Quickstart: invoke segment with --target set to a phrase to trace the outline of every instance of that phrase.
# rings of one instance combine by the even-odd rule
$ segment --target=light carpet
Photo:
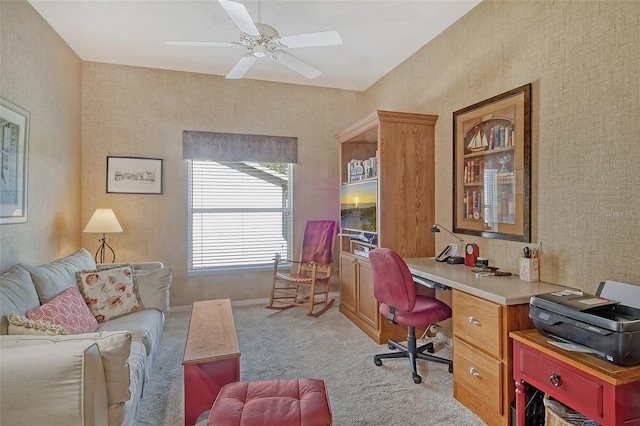
[[[478,417],[452,397],[452,378],[447,365],[420,361],[417,370],[423,378],[422,384],[415,384],[412,380],[408,359],[383,360],[383,366],[377,368],[373,361],[373,354],[388,352],[387,344],[378,345],[340,313],[337,302],[329,311],[317,318],[305,316],[306,309],[297,308],[281,311],[265,309],[263,305],[233,306],[233,312],[241,353],[240,363],[241,381],[249,381],[311,377],[325,379],[335,426],[420,425],[485,425]],[[184,425],[184,404],[182,359],[190,315],[190,311],[182,310],[168,315],[159,354],[154,365],[150,385],[146,388],[136,416],[136,425],[175,426]],[[452,350],[439,342],[436,346],[436,355],[449,358]],[[198,420],[198,426],[206,424],[206,412]]]

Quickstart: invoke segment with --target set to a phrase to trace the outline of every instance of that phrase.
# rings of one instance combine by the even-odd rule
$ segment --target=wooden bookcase
[[[392,249],[404,257],[427,257],[435,255],[434,237],[429,228],[435,223],[434,170],[434,129],[438,116],[377,110],[336,135],[341,147],[341,181],[343,188],[369,181],[377,181],[377,195],[375,216],[377,240],[361,241],[353,237],[361,232],[342,228],[340,235],[340,311],[378,343],[384,343],[389,339],[406,340],[406,328],[392,325],[378,313],[378,302],[374,299],[371,269],[366,253],[366,248],[384,247]],[[368,162],[362,175],[353,174],[354,178],[363,176],[362,180],[350,181],[352,159],[364,161],[372,158],[374,163],[377,156],[377,164],[371,173]]]

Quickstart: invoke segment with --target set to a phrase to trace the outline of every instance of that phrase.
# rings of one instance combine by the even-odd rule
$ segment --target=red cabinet
[[[524,425],[525,382],[529,384],[602,425],[640,425],[640,366],[628,367],[619,366],[606,362],[591,355],[564,350],[548,343],[550,339],[542,335],[536,329],[509,333],[513,340],[513,375],[516,387],[517,426]]]

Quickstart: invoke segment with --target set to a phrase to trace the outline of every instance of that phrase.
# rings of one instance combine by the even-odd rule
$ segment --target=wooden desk
[[[190,426],[195,424],[199,416],[205,411],[210,409],[221,388],[228,383],[240,381],[239,361],[240,352],[232,313],[230,299],[203,301],[194,303],[190,321],[183,359],[184,373],[185,426]]]
[[[404,258],[406,263],[412,273],[420,277],[425,278],[488,301],[507,306],[523,304],[529,304],[531,296],[560,290],[566,287],[541,281],[533,282],[527,282],[520,280],[517,276],[503,277],[490,276],[481,278],[477,278],[475,273],[471,272],[471,268],[464,265],[451,265],[444,262],[437,262],[432,258]]]
[[[524,404],[525,400],[525,382],[530,384],[602,425],[640,425],[640,366],[624,367],[612,364],[588,354],[564,350],[548,343],[549,339],[534,329],[510,333],[514,346],[514,368],[513,375],[516,385],[517,426],[525,426]]]
[[[512,344],[508,332],[533,328],[533,322],[528,318],[530,296],[556,291],[565,287],[543,282],[525,282],[516,277],[497,277],[493,276],[478,278],[466,265],[452,265],[436,261],[432,258],[404,258],[412,274],[452,288],[452,318],[454,351],[453,396],[489,425],[510,425],[510,405],[515,397],[512,367]]]

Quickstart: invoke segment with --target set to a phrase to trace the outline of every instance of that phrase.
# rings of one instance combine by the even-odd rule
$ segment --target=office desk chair
[[[380,303],[379,310],[390,322],[408,327],[407,346],[402,345],[392,340],[388,341],[389,349],[395,349],[399,351],[374,355],[374,361],[377,366],[382,366],[382,359],[391,358],[409,358],[411,366],[413,381],[417,384],[421,383],[422,377],[417,373],[416,359],[432,361],[449,365],[449,372],[453,373],[453,361],[424,353],[425,350],[433,354],[434,350],[432,341],[417,348],[415,327],[428,327],[451,317],[453,312],[449,306],[435,298],[416,294],[416,287],[409,269],[403,259],[394,251],[384,248],[377,248],[368,253],[373,275],[374,296]]]

